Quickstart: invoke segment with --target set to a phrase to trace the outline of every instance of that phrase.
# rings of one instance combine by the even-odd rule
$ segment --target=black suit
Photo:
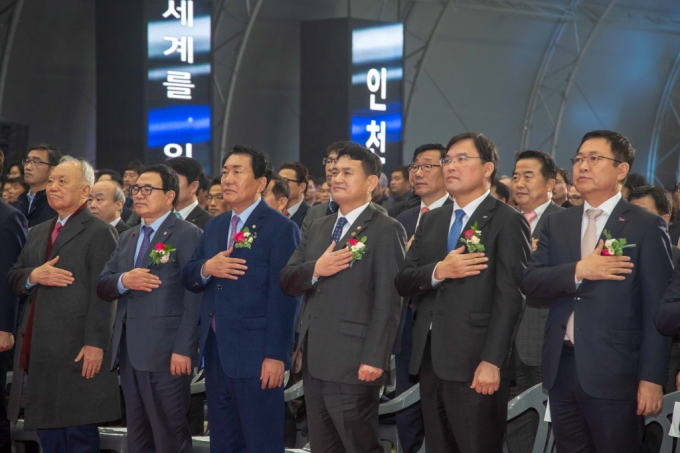
[[[206,224],[213,216],[199,205],[194,208],[184,220],[195,225],[204,230]]]
[[[46,195],[46,190],[42,190],[37,192],[31,205],[29,211],[29,200],[26,192],[22,193],[12,206],[19,210],[26,218],[28,222],[28,227],[31,228],[46,221],[54,218],[57,214],[49,205]]]
[[[0,253],[0,331],[16,333],[17,315],[19,300],[10,290],[6,282],[8,272],[16,262],[26,241],[28,227],[26,219],[19,211],[0,200],[0,236],[2,244],[2,253]],[[0,407],[0,452],[7,453],[11,452],[10,427],[4,402],[5,397],[6,377],[10,360],[10,351],[0,352],[0,394],[4,400]]]
[[[514,398],[535,385],[542,382],[541,365],[541,354],[545,325],[549,311],[549,301],[538,298],[526,298],[524,310],[518,327],[513,350],[513,356],[515,371],[515,385],[510,388],[510,399]],[[507,428],[507,437],[506,442],[510,453],[519,453],[531,451],[534,444],[539,422],[538,414],[533,411],[529,411],[510,421]],[[551,201],[538,220],[531,236],[533,241],[539,240],[541,230],[548,215],[563,209]]]
[[[669,233],[671,244],[677,246],[680,239],[680,221],[675,222],[669,226]]]
[[[379,212],[370,203],[353,223],[336,246],[336,250],[342,249],[351,238],[366,238],[366,253],[353,266],[329,277],[320,277],[316,283],[312,282],[316,261],[328,247],[338,215],[326,216],[315,221],[280,275],[281,289],[290,296],[305,295],[305,302],[298,325],[299,340],[296,349],[304,348],[303,376],[310,440],[314,451],[381,452],[378,436],[379,387],[385,382],[384,375],[373,382],[359,381],[358,374],[361,363],[388,371],[391,352],[399,321],[400,300],[393,283],[394,279],[403,260],[406,240],[404,229],[398,222]]]
[[[294,215],[293,214],[290,218],[300,229],[305,218],[310,207],[307,203],[303,200]]]
[[[581,258],[581,245],[583,206],[575,207],[549,215],[541,232],[537,250],[533,253],[523,281],[527,297],[550,299],[550,311],[546,325],[542,359],[543,385],[549,392],[552,419],[557,448],[562,453],[582,451],[615,452],[637,452],[642,440],[644,417],[636,415],[639,381],[643,380],[662,385],[665,381],[670,339],[661,335],[654,326],[654,316],[659,310],[664,289],[668,286],[672,270],[671,248],[665,221],[660,217],[621,199],[612,211],[604,228],[615,238],[623,238],[637,247],[624,250],[624,254],[631,257],[634,269],[623,281],[583,281],[577,289],[575,279],[576,264]],[[574,313],[575,348],[566,348],[564,338],[570,313]]]
[[[131,228],[131,227],[126,224],[121,217],[117,224],[115,226],[116,231],[118,232],[119,236],[125,231]]]
[[[469,219],[462,231],[469,229],[476,222],[482,233],[481,242],[486,248],[488,268],[476,276],[459,279],[447,279],[435,287],[431,286],[434,269],[447,255],[447,242],[454,206],[450,205],[424,214],[396,282],[400,294],[405,297],[420,296],[414,328],[410,373],[419,373],[421,388],[421,402],[425,424],[427,448],[437,452],[471,452],[488,453],[501,452],[505,429],[509,383],[506,374],[512,340],[522,309],[523,299],[520,289],[522,275],[531,250],[529,225],[520,213],[489,195],[480,204]],[[501,368],[501,387],[494,395],[480,395],[470,387],[481,360]]]

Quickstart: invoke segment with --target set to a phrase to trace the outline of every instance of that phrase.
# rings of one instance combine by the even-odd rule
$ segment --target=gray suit
[[[96,279],[116,247],[117,234],[111,225],[95,217],[86,208],[73,216],[60,232],[49,258],[60,257],[57,267],[71,271],[76,282],[66,287],[37,286],[35,300],[30,301],[36,305],[34,318],[28,389],[25,399],[25,429],[30,430],[70,427],[120,419],[120,408],[117,373],[108,371],[106,365],[91,379],[82,378],[82,361],[74,365],[74,360],[84,345],[94,346],[105,350],[103,364],[109,363],[111,358],[110,343],[116,305],[100,299],[96,292]],[[17,263],[9,272],[7,282],[13,293],[20,296],[26,296],[26,282],[31,271],[45,262],[45,256],[54,223],[54,219],[35,226],[31,231]],[[30,310],[29,304],[23,312],[16,344],[14,374],[8,416],[14,423],[19,418],[23,379],[27,377],[19,366],[19,359]]]
[[[305,237],[310,226],[313,221],[318,218],[333,214],[329,209],[329,202],[325,202],[312,206],[309,208],[300,228],[302,237]],[[371,202],[370,207],[371,205],[374,209],[387,215],[387,211],[381,206],[377,204]]]
[[[360,215],[337,245],[336,250],[343,248],[349,239],[366,237],[367,252],[353,266],[330,277],[321,277],[315,285],[312,280],[316,260],[324,253],[330,243],[337,215],[326,216],[313,223],[297,249],[281,273],[280,280],[284,293],[292,296],[305,295],[305,303],[298,325],[299,339],[296,350],[304,348],[303,375],[311,444],[315,450],[332,452],[334,448],[350,452],[382,451],[378,442],[378,391],[384,380],[384,376],[370,383],[357,379],[361,363],[388,371],[390,357],[399,322],[401,301],[394,285],[394,279],[404,259],[406,238],[404,227],[395,220],[380,212],[371,204]]]
[[[126,403],[130,452],[143,451],[150,446],[155,446],[156,451],[171,452],[191,452],[191,435],[186,418],[190,395],[190,376],[173,376],[169,373],[172,353],[197,359],[199,334],[198,327],[202,296],[185,290],[181,283],[181,273],[184,266],[190,259],[202,236],[202,230],[190,223],[179,219],[171,212],[155,232],[141,265],[150,269],[162,282],[160,287],[150,292],[130,290],[120,295],[117,284],[122,274],[135,268],[135,254],[141,226],[137,226],[123,233],[115,252],[97,280],[97,292],[105,301],[119,299],[112,344],[113,355],[111,365],[112,370],[120,366],[121,383]],[[153,265],[149,255],[158,242],[176,247],[168,263]]]

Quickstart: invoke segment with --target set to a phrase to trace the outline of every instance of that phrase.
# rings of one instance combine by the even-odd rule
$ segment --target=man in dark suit
[[[205,369],[211,444],[213,451],[281,452],[284,448],[284,401],[283,378],[285,369],[289,368],[295,321],[299,307],[299,298],[285,296],[278,283],[279,274],[300,241],[299,229],[294,223],[267,205],[260,197],[274,171],[268,158],[263,152],[250,148],[237,146],[227,155],[222,168],[222,183],[224,198],[233,210],[211,220],[206,226],[205,234],[182,274],[184,286],[192,292],[204,292],[201,316],[201,353],[205,359]]]
[[[415,150],[412,163],[409,167],[410,181],[415,194],[421,198],[421,204],[405,211],[395,218],[404,226],[408,240],[412,240],[421,217],[424,213],[452,203],[446,188],[440,162],[446,155],[446,148],[440,144],[425,144]],[[396,397],[408,389],[418,380],[409,376],[409,365],[411,356],[413,325],[413,318],[417,305],[418,297],[406,299],[402,309],[399,328],[394,348],[396,371]],[[414,453],[420,450],[423,442],[424,432],[422,413],[420,404],[416,404],[395,414],[399,437],[402,449],[406,453]]]
[[[191,377],[198,353],[198,323],[200,312],[201,296],[185,290],[181,283],[181,272],[199,243],[202,232],[199,228],[174,216],[172,211],[179,185],[177,174],[164,165],[153,165],[144,170],[137,181],[130,189],[135,201],[135,211],[142,217],[142,225],[134,228],[122,236],[113,255],[96,281],[98,296],[107,301],[118,301],[112,344],[112,362],[106,365],[115,370],[120,367],[121,385],[125,399],[128,431],[128,447],[132,453],[149,451],[192,452],[191,435],[186,417],[189,406]],[[160,249],[175,249],[164,258],[156,253]]]
[[[403,228],[398,222],[375,210],[369,201],[369,196],[378,183],[381,165],[376,155],[357,144],[352,144],[339,151],[332,181],[332,194],[339,206],[337,215],[327,216],[314,222],[302,242],[281,273],[281,286],[287,295],[305,295],[305,302],[298,326],[299,338],[296,348],[297,357],[302,353],[301,361],[311,448],[315,451],[382,452],[378,437],[379,391],[384,382],[384,372],[389,369],[389,361],[399,321],[400,299],[392,283],[403,260],[406,240]],[[354,253],[348,247],[357,247]]]
[[[531,230],[532,250],[536,249],[542,227],[548,215],[563,209],[551,200],[558,171],[555,161],[549,154],[534,150],[528,150],[518,153],[513,173],[512,192],[519,209],[529,223]],[[510,387],[510,399],[514,398],[535,385],[542,382],[541,365],[541,354],[545,325],[549,310],[549,300],[527,298],[515,339],[514,349],[515,385]],[[539,421],[538,414],[533,411],[528,412],[509,422],[507,429],[507,445],[510,453],[520,453],[532,451]]]
[[[573,206],[568,199],[568,188],[571,184],[571,180],[568,173],[565,168],[558,167],[558,171],[555,180],[555,187],[553,190],[553,195],[552,199],[553,203],[564,208],[568,208]]]
[[[14,345],[14,336],[16,328],[19,298],[14,295],[6,283],[8,272],[16,262],[26,241],[27,229],[27,222],[24,216],[19,211],[0,200],[0,237],[2,237],[2,253],[0,253],[0,394],[3,399],[3,404],[0,404],[0,453],[11,453],[10,424],[7,418],[7,411],[4,403],[6,383],[6,377],[10,361],[10,351]],[[0,150],[0,174],[3,174],[3,156]]]
[[[88,205],[93,216],[97,217],[109,223],[115,228],[119,235],[130,228],[123,220],[121,214],[125,199],[124,193],[120,185],[113,181],[107,180],[96,182],[93,187],[88,200]]]
[[[20,195],[18,201],[12,205],[23,213],[27,219],[29,228],[32,228],[38,224],[52,219],[56,215],[56,211],[50,207],[46,195],[47,182],[54,167],[59,163],[61,156],[59,149],[54,146],[46,144],[42,144],[30,149],[27,156],[22,162],[24,169],[24,180],[31,190]]]
[[[99,452],[98,423],[120,419],[120,406],[117,374],[100,367],[110,360],[111,331],[114,319],[115,305],[100,299],[96,293],[96,279],[116,247],[117,234],[112,226],[92,215],[87,207],[87,199],[94,182],[94,170],[85,160],[65,156],[51,173],[47,186],[49,205],[58,213],[51,221],[41,223],[32,229],[18,261],[9,272],[7,283],[16,296],[32,295],[31,305],[23,311],[16,346],[14,373],[9,408],[9,419],[16,423],[23,399],[25,404],[24,428],[37,431],[43,450],[47,452]]]
[[[284,162],[280,167],[278,175],[286,181],[289,186],[289,197],[286,208],[283,210],[283,214],[290,218],[294,223],[300,227],[310,207],[304,200],[305,194],[307,190],[309,182],[309,175],[307,167],[298,162]]]
[[[641,445],[645,415],[656,412],[661,408],[670,341],[655,329],[653,320],[672,272],[671,246],[663,219],[622,199],[620,189],[634,160],[635,150],[625,137],[613,131],[595,131],[585,134],[573,161],[574,185],[585,198],[585,205],[554,213],[547,217],[523,280],[527,297],[551,300],[546,326],[542,358],[543,385],[549,392],[551,416],[557,449],[562,453],[587,451],[608,452],[638,452]],[[625,239],[636,247],[621,250],[623,256],[613,256],[609,238]]]
[[[455,203],[424,214],[395,283],[400,294],[405,297],[420,296],[414,330],[410,373],[419,375],[427,450],[439,452],[471,452],[488,453],[501,452],[505,432],[509,383],[506,371],[514,333],[522,310],[523,299],[520,289],[521,279],[530,250],[528,223],[518,212],[489,194],[498,161],[497,148],[483,134],[465,133],[452,137],[447,146],[447,155],[441,162],[447,189]]]
[[[175,157],[164,163],[178,174],[180,183],[175,212],[178,217],[203,229],[208,221],[212,218],[212,215],[201,207],[197,198],[197,194],[201,189],[201,183],[205,177],[202,167],[199,162],[194,159],[187,157]]]

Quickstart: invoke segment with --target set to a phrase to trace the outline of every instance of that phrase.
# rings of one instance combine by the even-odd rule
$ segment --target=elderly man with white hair
[[[116,247],[117,233],[109,223],[93,216],[86,203],[94,181],[94,170],[85,160],[65,156],[52,172],[47,183],[46,195],[50,206],[58,216],[33,228],[17,262],[8,274],[7,282],[10,289],[16,296],[29,296],[30,304],[23,312],[16,343],[14,374],[8,417],[16,423],[23,400],[25,407],[25,430],[37,430],[44,452],[97,453],[99,449],[98,423],[120,419],[120,408],[117,374],[102,368],[102,362],[110,363],[110,343],[116,305],[100,299],[96,291],[96,279]],[[27,380],[26,393],[22,399],[23,379]]]
[[[125,195],[120,185],[114,181],[108,180],[100,180],[94,184],[90,193],[88,204],[93,216],[97,217],[111,224],[119,234],[131,228],[121,219],[121,214],[125,200]]]

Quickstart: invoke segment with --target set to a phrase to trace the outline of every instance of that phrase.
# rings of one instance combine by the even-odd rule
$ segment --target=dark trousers
[[[523,414],[509,421],[507,425],[506,443],[509,453],[528,453],[532,451],[539,423],[539,417],[537,412],[530,410]],[[542,383],[542,374],[540,366],[530,366],[523,363],[515,348],[515,359],[516,385],[510,387],[510,400],[524,392],[535,385]]]
[[[593,398],[585,393],[578,382],[574,349],[565,347],[562,352],[557,377],[549,394],[552,423],[557,450],[561,453],[627,453],[640,452],[644,428],[644,417],[636,415],[637,407],[637,399],[625,400],[616,400]]]
[[[395,414],[400,444],[404,453],[417,453],[420,449],[423,443],[424,435],[424,429],[422,413],[420,404],[415,404]],[[396,395],[398,396],[413,386],[418,380],[412,377],[408,373],[412,347],[413,321],[412,308],[408,305],[401,340],[401,352],[395,355],[396,375]]]
[[[7,417],[6,396],[6,389],[7,385],[6,380],[7,373],[11,362],[11,350],[0,353],[0,436],[0,453],[11,453],[10,423]]]
[[[356,384],[342,384],[316,379],[309,374],[305,361],[303,365],[303,385],[305,392],[305,396],[310,445],[314,453],[379,453],[383,451],[378,438],[378,416],[380,387]]]
[[[37,433],[41,443],[44,453],[99,453],[99,434],[97,424],[88,424],[63,428],[51,429],[38,429]]]
[[[189,407],[191,375],[174,376],[170,373],[168,360],[168,371],[152,372],[136,370],[129,361],[125,331],[123,331],[120,348],[120,378],[126,406],[128,449],[130,453],[192,453],[192,439],[186,416]]]
[[[204,351],[205,361],[206,390],[208,406],[208,418],[210,434],[210,453],[224,452],[229,453],[281,453],[284,449],[284,390],[282,386],[272,389],[262,389],[260,378],[230,378],[222,369],[214,331],[210,330]]]
[[[447,381],[438,377],[433,369],[431,353],[431,339],[428,337],[421,365],[420,377],[421,403],[425,427],[426,450],[441,453],[501,453],[506,424],[509,381],[502,381],[498,391],[491,395],[483,395],[470,388],[472,382]]]

